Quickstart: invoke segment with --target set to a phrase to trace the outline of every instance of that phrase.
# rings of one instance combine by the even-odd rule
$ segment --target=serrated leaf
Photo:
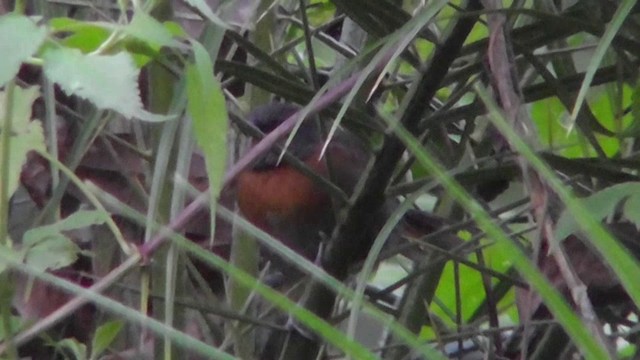
[[[124,27],[123,31],[128,34],[149,43],[162,47],[162,46],[173,47],[180,45],[173,37],[172,33],[161,23],[154,18],[142,11],[135,11],[132,20],[128,25]]]
[[[108,322],[98,327],[92,340],[92,350],[91,359],[94,359],[101,355],[113,342],[117,336],[120,332],[123,326],[123,322],[117,320]]]
[[[84,54],[77,49],[58,48],[47,51],[44,56],[44,72],[47,77],[58,84],[64,92],[70,95],[75,95],[93,102],[98,108],[114,110],[126,117],[155,122],[168,120],[173,117],[153,114],[143,109],[138,87],[138,79],[140,70],[136,67],[132,58],[128,53],[122,52],[112,55]]]
[[[613,213],[620,202],[640,192],[640,183],[634,182],[630,182],[615,185],[597,192],[580,200],[582,207],[588,210],[592,213],[593,217],[599,219],[603,219]],[[578,231],[579,227],[574,218],[566,209],[561,215],[556,225],[555,234],[556,239],[561,240]]]
[[[213,203],[217,198],[222,184],[227,156],[226,136],[228,128],[228,115],[226,109],[224,96],[220,85],[213,73],[213,65],[209,55],[202,45],[194,41],[193,44],[195,64],[187,66],[187,78],[188,110],[193,122],[194,134],[197,143],[204,153],[209,181],[210,191]]]
[[[0,55],[0,88],[4,85],[17,74],[23,61],[35,53],[46,38],[46,28],[38,26],[31,20],[27,17],[11,13],[6,15],[0,16]]]
[[[37,121],[31,121],[32,104],[36,100],[40,93],[39,88],[34,86],[27,88],[15,87],[13,91],[13,102],[11,124],[11,130],[9,154],[9,165],[0,163],[0,167],[7,166],[9,170],[8,191],[10,195],[14,193],[18,187],[19,179],[22,167],[26,161],[28,152],[35,149],[45,150],[45,142],[41,123]],[[6,92],[0,92],[0,109],[6,109]],[[2,143],[0,140],[0,147]]]
[[[210,21],[215,24],[227,30],[229,27],[225,22],[216,15],[205,1],[201,0],[185,0],[188,4],[194,7]]]
[[[42,271],[49,269],[57,269],[72,264],[77,259],[77,255],[80,250],[77,245],[61,232],[78,229],[97,224],[103,224],[107,218],[108,214],[98,211],[79,211],[56,223],[28,230],[23,237],[22,245],[26,263]]]

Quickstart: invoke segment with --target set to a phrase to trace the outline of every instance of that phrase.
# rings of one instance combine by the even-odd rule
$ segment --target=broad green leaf
[[[80,250],[77,245],[61,232],[78,229],[97,224],[103,224],[107,218],[108,214],[98,211],[79,211],[56,223],[36,228],[29,230],[24,234],[22,244],[26,263],[42,271],[49,269],[57,269],[72,264],[77,259],[77,255]]]
[[[46,35],[46,28],[38,26],[31,20],[27,17],[11,13],[6,15],[0,16],[0,55],[0,88],[17,74],[23,61],[35,53],[45,39]]]
[[[96,331],[94,336],[92,340],[92,350],[91,359],[95,359],[99,357],[114,341],[124,325],[122,321],[117,320],[108,322],[100,326]]]
[[[0,164],[0,165],[9,167],[8,194],[13,194],[17,188],[22,167],[26,161],[28,152],[35,149],[44,149],[45,145],[42,127],[40,121],[31,121],[32,104],[39,95],[39,87],[31,87],[27,88],[15,87],[13,91],[13,102],[11,124],[11,131],[9,153],[9,164]],[[3,117],[7,105],[6,100],[6,91],[0,92],[0,118]]]
[[[93,102],[98,108],[115,110],[127,118],[137,118],[141,120],[154,122],[167,120],[171,117],[151,113],[143,109],[138,88],[138,79],[140,70],[136,67],[130,54],[123,52],[112,55],[83,54],[77,49],[58,48],[47,51],[44,56],[44,72],[49,79],[59,84],[63,91],[70,95],[75,95]]]
[[[88,53],[96,50],[108,39],[112,32],[112,30],[100,27],[87,27],[86,29],[82,29],[82,31],[78,31],[60,41],[65,47],[78,49],[84,53]]]
[[[206,1],[202,0],[185,0],[188,4],[194,7],[210,21],[215,24],[227,30],[229,27],[222,19],[215,14],[209,6]]]
[[[172,33],[161,23],[149,15],[141,11],[135,11],[132,21],[128,25],[124,27],[123,31],[126,33],[153,45],[161,46],[174,47],[180,45],[173,37]]]
[[[77,259],[77,255],[80,250],[75,243],[60,233],[45,234],[45,236],[34,241],[25,241],[23,250],[25,255],[25,262],[32,267],[41,271],[54,270],[73,264]]]
[[[227,155],[226,137],[228,126],[228,117],[223,93],[219,83],[214,76],[212,63],[209,55],[202,45],[194,41],[193,44],[195,64],[187,66],[187,78],[188,110],[193,122],[194,134],[198,145],[203,151],[206,163],[212,203],[215,202],[222,184]]]
[[[177,37],[186,37],[187,35],[186,31],[185,31],[179,23],[172,21],[167,21],[163,23],[163,25],[172,36]]]
[[[53,31],[68,34],[61,39],[61,43],[67,47],[79,49],[84,53],[95,51],[99,46],[105,42],[116,28],[116,27],[109,23],[80,21],[75,19],[61,17],[51,19],[48,24]]]
[[[55,33],[61,32],[62,33],[71,33],[93,31],[97,29],[113,29],[113,26],[108,23],[95,22],[83,21],[66,17],[57,17],[49,20],[48,24],[51,29]]]

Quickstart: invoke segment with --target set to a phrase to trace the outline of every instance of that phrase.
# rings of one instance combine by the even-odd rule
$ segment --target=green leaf
[[[634,137],[640,135],[640,81],[637,81],[632,93],[631,100],[631,112],[633,120],[629,127],[623,131],[620,135],[622,138],[627,136]]]
[[[17,251],[12,247],[11,247],[4,245],[0,245],[0,252],[11,258],[13,261],[22,262],[23,256],[22,252]],[[1,273],[7,268],[7,264],[1,260],[0,261],[0,273]],[[0,327],[0,339],[2,339],[4,335],[2,327]]]
[[[57,17],[49,20],[48,24],[51,29],[56,33],[60,32],[62,33],[77,32],[81,32],[98,28],[103,29],[105,28],[104,24],[82,21],[66,17]]]
[[[615,36],[620,29],[624,21],[631,11],[636,3],[636,0],[624,0],[617,9],[600,40],[592,56],[576,99],[574,107],[571,114],[571,124],[568,129],[573,129],[578,114],[586,98],[587,93],[590,87],[596,73],[607,52],[611,48],[611,44]]]
[[[57,269],[71,264],[76,261],[77,255],[80,250],[77,245],[61,232],[78,229],[97,224],[103,224],[107,218],[108,214],[98,211],[79,211],[56,223],[28,230],[23,237],[23,251],[26,263],[41,271],[49,269]]]
[[[144,109],[139,95],[138,86],[139,69],[135,65],[129,53],[122,52],[112,55],[84,54],[75,49],[59,48],[47,51],[44,56],[44,72],[49,79],[59,84],[63,91],[70,95],[75,95],[93,102],[98,108],[115,110],[127,118],[137,118],[141,120],[154,122],[167,120],[172,117],[149,113]]]
[[[629,196],[625,202],[623,209],[623,214],[624,218],[634,223],[636,227],[640,227],[640,193],[637,192],[640,191],[640,184],[636,184],[635,190],[631,196]]]
[[[172,21],[166,21],[162,23],[164,24],[163,25],[172,36],[177,37],[187,37],[187,33],[186,32],[179,23]]]
[[[100,326],[96,331],[94,336],[92,340],[92,350],[91,359],[94,359],[101,355],[113,342],[117,336],[120,332],[123,326],[123,322],[118,320],[114,320],[106,323]]]
[[[202,0],[185,0],[188,4],[194,7],[210,21],[215,24],[225,29],[227,29],[230,27],[214,13],[206,2]]]
[[[482,101],[490,112],[492,122],[511,144],[511,148],[522,156],[549,186],[550,190],[558,194],[559,198],[578,221],[579,226],[589,243],[603,258],[613,271],[635,304],[640,304],[640,287],[636,277],[640,270],[640,266],[637,261],[619,241],[611,235],[596,217],[578,201],[565,184],[534,150],[516,133],[512,126],[502,115],[496,104],[492,100],[487,91],[476,84],[475,88]],[[541,279],[537,274],[536,279],[526,276],[526,272],[519,268],[524,277],[528,280],[543,298],[546,304],[556,318],[563,326],[573,339],[585,358],[600,359],[609,358],[607,352],[598,341],[593,341],[593,337],[580,324],[580,320],[573,315],[570,308],[564,303],[556,292],[550,297],[543,295],[543,289],[540,285],[533,282]],[[518,264],[514,260],[514,265],[518,268]],[[512,246],[511,240],[506,241]],[[492,236],[487,230],[487,236]]]
[[[213,73],[213,65],[210,57],[205,48],[200,43],[193,41],[193,45],[195,61],[195,65],[188,65],[187,72],[188,110],[193,122],[194,135],[197,143],[204,153],[208,175],[212,204],[216,201],[222,184],[227,156],[226,136],[228,128],[228,115],[226,110],[224,96],[220,85]]]
[[[13,194],[17,188],[22,167],[26,161],[28,152],[35,149],[45,150],[44,136],[41,123],[37,121],[31,121],[31,117],[32,105],[39,95],[39,88],[34,86],[28,88],[14,87],[13,97],[10,142],[9,155],[9,165],[0,163],[0,167],[8,166],[9,170],[8,189],[8,194]],[[6,91],[0,92],[0,108],[3,113],[7,105]],[[0,146],[3,144],[0,139]]]
[[[591,213],[595,219],[601,220],[614,213],[619,203],[627,198],[624,209],[624,216],[638,225],[639,221],[638,214],[633,212],[640,207],[640,200],[638,194],[640,194],[640,183],[634,182],[629,182],[615,185],[597,192],[587,197],[578,200],[583,208]],[[570,211],[565,210],[561,215],[556,225],[555,234],[556,239],[561,240],[581,229]]]
[[[80,250],[76,244],[62,234],[53,233],[46,235],[46,237],[40,238],[33,242],[25,243],[25,251],[25,263],[40,271],[51,270],[55,270],[73,264],[77,259],[77,255]]]
[[[57,343],[58,347],[68,351],[73,355],[73,359],[79,360],[83,360],[87,359],[87,350],[86,346],[74,338],[67,338],[62,340]]]
[[[174,47],[180,45],[173,37],[171,32],[157,20],[142,11],[136,11],[131,22],[123,29],[124,32],[137,38],[154,45],[161,46]]]
[[[45,39],[46,35],[46,28],[38,26],[31,20],[27,17],[11,13],[0,17],[0,58],[0,88],[4,85],[17,74],[23,61],[35,53]]]
[[[93,210],[89,211],[78,211],[59,221],[53,224],[43,226],[29,230],[24,235],[25,239],[30,239],[30,237],[39,238],[46,236],[46,234],[54,232],[69,231],[95,225],[103,224],[107,220],[108,214],[97,210]]]
[[[88,53],[97,50],[111,35],[113,31],[100,27],[88,27],[80,31],[76,32],[62,40],[62,44],[69,48],[76,48],[84,53]]]
[[[108,39],[116,28],[116,27],[108,23],[81,21],[64,17],[50,19],[48,26],[56,33],[64,33],[61,43],[67,47],[75,48],[87,53],[95,50]]]

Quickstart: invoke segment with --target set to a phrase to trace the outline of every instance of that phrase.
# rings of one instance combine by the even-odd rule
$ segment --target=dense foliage
[[[71,359],[207,358],[306,359],[341,357],[365,359],[507,358],[511,359],[638,358],[640,179],[636,140],[640,133],[640,93],[638,85],[640,7],[630,0],[453,1],[343,0],[220,1],[0,0],[0,358]],[[237,179],[270,151],[276,166],[292,166],[304,172],[323,193],[331,194],[331,230],[310,234],[322,242],[320,253],[300,254],[283,245],[287,241],[237,209]],[[318,124],[326,141],[328,177],[321,178],[296,158],[295,141],[300,119]],[[299,104],[298,112],[265,137],[247,119],[252,110],[272,101]],[[330,156],[347,133],[363,161],[353,154]],[[345,167],[356,189],[335,185]],[[283,183],[276,189],[282,198],[295,191]]]

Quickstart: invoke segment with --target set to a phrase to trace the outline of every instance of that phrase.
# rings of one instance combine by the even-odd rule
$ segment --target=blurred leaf
[[[634,213],[640,206],[640,201],[639,197],[640,191],[640,183],[636,182],[630,182],[615,185],[597,192],[587,197],[578,200],[583,208],[587,210],[592,214],[594,218],[601,220],[614,213],[619,203],[627,198],[624,209],[624,216],[638,225],[639,223],[638,212]],[[558,240],[564,239],[568,236],[578,231],[580,227],[578,225],[575,218],[566,209],[560,217],[556,225],[555,236]]]
[[[45,147],[44,137],[41,123],[37,121],[31,121],[32,104],[40,94],[39,88],[34,86],[27,88],[15,87],[13,94],[13,101],[11,125],[11,130],[9,154],[9,165],[1,164],[0,166],[9,166],[8,194],[11,195],[17,190],[21,170],[27,159],[27,155],[31,150],[38,149],[43,150]],[[6,109],[6,92],[2,91],[0,94],[0,109]]]
[[[636,186],[633,192],[632,196],[628,197],[624,204],[623,211],[624,218],[634,223],[638,229],[640,226],[640,193],[638,193],[640,186]]]
[[[173,37],[172,33],[161,23],[159,21],[142,11],[135,11],[132,20],[128,25],[124,27],[123,31],[128,34],[136,37],[148,43],[159,46],[174,47],[180,45]]]
[[[101,23],[82,21],[64,17],[60,17],[51,19],[48,24],[53,31],[62,33],[66,35],[60,42],[67,47],[79,49],[84,53],[87,53],[96,50],[112,33],[115,27],[106,23]]]
[[[177,37],[185,37],[188,35],[187,34],[181,25],[173,21],[167,21],[163,23],[163,25],[172,36]]]
[[[75,243],[63,235],[58,233],[51,233],[39,238],[28,237],[25,233],[24,247],[25,255],[25,263],[40,271],[50,270],[54,270],[71,265],[77,260],[77,255],[80,250]]]
[[[124,324],[123,321],[118,320],[114,320],[106,323],[97,328],[92,341],[92,348],[91,359],[95,359],[99,357],[113,342],[116,338],[120,332]]]
[[[4,85],[17,74],[23,61],[35,53],[45,39],[46,35],[46,28],[37,26],[29,17],[9,13],[0,17],[0,58],[0,88]]]
[[[88,53],[97,49],[108,39],[112,32],[107,29],[99,27],[95,27],[84,31],[78,31],[62,40],[61,43],[67,47],[78,49],[84,53]]]
[[[610,48],[613,40],[616,34],[631,11],[634,5],[636,5],[637,0],[624,0],[620,5],[607,27],[592,56],[576,99],[574,107],[571,114],[571,122],[569,129],[573,128],[579,111],[582,106],[592,82],[595,74],[599,67],[605,55]]]
[[[167,120],[171,117],[151,113],[143,109],[138,89],[139,70],[135,66],[130,54],[123,52],[112,55],[100,55],[90,54],[86,55],[75,49],[58,48],[47,51],[44,56],[44,72],[49,79],[59,84],[63,91],[69,95],[75,95],[91,101],[99,108],[115,110],[127,118],[135,117],[141,120],[154,122]]]
[[[460,299],[465,299],[460,303],[461,307],[462,319],[464,322],[485,299],[485,294],[481,274],[476,270],[463,265],[459,265],[459,283],[464,285],[460,287]],[[450,308],[434,307],[431,309],[442,319],[446,319],[449,326],[455,326],[455,318],[450,317],[455,313],[456,296],[455,289],[455,280],[454,265],[452,261],[449,261],[443,270],[436,293],[437,300],[440,300],[440,304],[452,306]],[[470,257],[475,262],[475,255]]]
[[[81,21],[74,19],[66,17],[57,17],[49,20],[48,24],[54,32],[74,32],[83,29],[87,27],[96,27],[96,25],[89,22]]]
[[[10,257],[15,261],[22,262],[23,257],[23,253],[15,250],[13,247],[6,246],[4,245],[0,245],[0,252]],[[1,260],[0,261],[0,273],[1,273],[7,268],[7,264]],[[2,338],[4,329],[0,326],[0,339]]]
[[[227,156],[227,147],[228,115],[226,110],[225,99],[219,83],[213,75],[213,65],[208,53],[200,43],[193,41],[193,45],[195,61],[195,65],[189,65],[187,69],[188,110],[193,122],[194,135],[198,146],[204,151],[212,203],[216,201],[222,184]]]
[[[213,12],[207,3],[203,0],[185,0],[188,4],[194,7],[201,13],[210,21],[215,24],[225,29],[229,28],[229,26]]]
[[[102,224],[106,221],[107,214],[99,211],[79,211],[56,223],[28,230],[24,235],[22,245],[26,263],[42,271],[49,269],[54,270],[72,264],[77,259],[77,255],[80,250],[77,245],[61,232],[78,229],[98,224]]]
[[[56,343],[61,348],[68,351],[73,355],[73,359],[78,360],[83,360],[87,359],[87,349],[85,344],[83,344],[74,338],[66,338]]]
[[[640,135],[640,81],[637,81],[632,93],[631,112],[633,119],[633,121],[629,127],[622,132],[621,136],[636,136]]]

